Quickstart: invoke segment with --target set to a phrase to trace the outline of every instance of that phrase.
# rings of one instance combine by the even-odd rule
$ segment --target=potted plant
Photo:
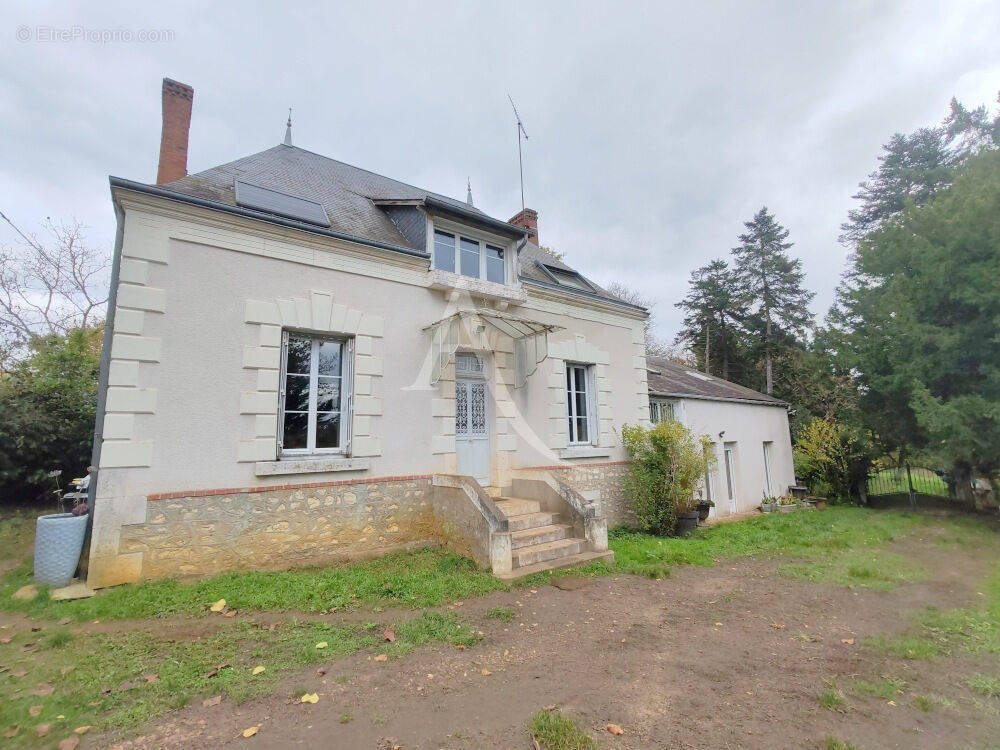
[[[778,504],[778,499],[772,496],[765,496],[762,500],[760,508],[763,513],[775,512]]]
[[[711,510],[715,505],[713,501],[702,496],[702,491],[699,489],[697,493],[698,498],[697,509],[699,522],[703,522],[707,520]]]
[[[622,431],[623,442],[630,458],[626,482],[626,491],[640,527],[648,532],[660,535],[687,534],[698,525],[700,499],[699,491],[706,469],[710,469],[715,459],[710,449],[710,439],[706,436],[696,437],[680,422],[669,420],[650,427],[624,425]]]
[[[793,511],[800,507],[799,501],[795,498],[789,495],[785,495],[778,499],[778,511],[785,513]]]
[[[39,516],[36,521],[36,531],[34,547],[34,581],[55,588],[60,588],[69,585],[78,566],[86,533],[89,509],[82,493],[77,491],[72,512],[63,512]],[[61,506],[62,500],[57,489],[56,494]],[[89,480],[83,484],[85,489],[89,484]],[[50,476],[59,476],[50,472]]]

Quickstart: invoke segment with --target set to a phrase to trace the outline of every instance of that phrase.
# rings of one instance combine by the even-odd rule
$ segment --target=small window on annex
[[[311,454],[346,453],[349,444],[352,339],[312,337],[287,331],[283,334],[282,381],[279,396],[279,450],[282,455],[298,456]]]

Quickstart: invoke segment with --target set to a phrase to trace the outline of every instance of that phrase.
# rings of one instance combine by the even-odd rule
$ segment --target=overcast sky
[[[81,220],[93,241],[111,247],[114,229],[107,175],[155,182],[160,132],[160,85],[165,75],[195,87],[188,171],[195,172],[278,144],[288,108],[293,107],[295,145],[460,199],[470,176],[477,206],[503,219],[520,210],[515,125],[506,94],[514,96],[530,137],[525,147],[526,204],[538,210],[541,243],[565,252],[567,261],[598,282],[623,281],[655,300],[660,335],[672,339],[680,319],[676,308],[692,269],[728,253],[751,213],[766,204],[789,229],[820,316],[828,306],[848,252],[836,240],[858,182],[875,167],[880,146],[893,133],[940,121],[953,94],[969,105],[994,104],[1000,84],[1000,3],[993,1],[611,3],[465,2],[446,5],[425,0],[411,3],[317,3],[309,10],[289,2],[137,3],[6,3],[0,10],[0,210],[31,231],[46,218]],[[156,30],[165,41],[43,41],[77,25],[91,34]]]

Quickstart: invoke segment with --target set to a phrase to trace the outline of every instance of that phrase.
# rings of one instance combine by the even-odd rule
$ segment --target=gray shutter
[[[341,409],[341,430],[343,451],[345,456],[351,456],[351,449],[353,418],[353,385],[355,342],[355,338],[348,338],[344,344],[345,355],[343,361]]]

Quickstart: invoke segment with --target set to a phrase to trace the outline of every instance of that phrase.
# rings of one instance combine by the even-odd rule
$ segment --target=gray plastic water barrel
[[[74,516],[70,513],[60,513],[41,516],[37,518],[34,551],[34,578],[36,582],[55,588],[67,586],[71,581],[78,564],[86,532],[88,515]]]

